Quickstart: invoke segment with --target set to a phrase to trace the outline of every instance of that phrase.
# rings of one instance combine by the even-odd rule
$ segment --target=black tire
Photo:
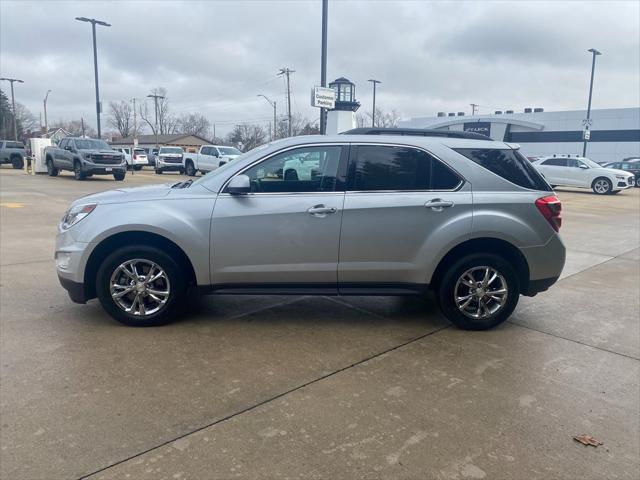
[[[185,173],[184,169],[183,168],[179,168],[181,169],[178,169],[178,173],[181,175],[184,175]]]
[[[163,172],[164,171],[160,168],[156,168],[155,171],[156,174],[162,174]]]
[[[597,177],[592,183],[591,187],[594,192],[599,195],[606,195],[611,193],[612,189],[612,183],[608,178],[604,177]]]
[[[478,253],[463,257],[448,268],[438,285],[436,294],[439,306],[444,315],[457,327],[468,330],[485,330],[496,326],[508,319],[514,310],[518,302],[520,293],[520,286],[517,274],[510,263],[497,255],[485,253]],[[458,284],[464,274],[477,267],[480,275],[485,269],[481,267],[489,267],[497,272],[500,276],[495,279],[493,283],[498,292],[501,283],[506,283],[503,287],[507,290],[504,301],[494,313],[482,319],[475,319],[463,313],[456,303],[455,295],[467,293],[466,288],[473,298],[466,308],[473,309],[477,306],[478,311],[482,312],[480,305],[472,291],[464,283]],[[490,298],[485,301],[492,307],[497,306],[498,302]],[[477,287],[482,289],[483,294],[486,287]],[[476,279],[481,280],[475,275]]]
[[[175,320],[179,309],[186,297],[187,287],[183,271],[170,255],[157,248],[144,245],[131,245],[117,250],[107,257],[99,267],[96,278],[96,292],[99,300],[104,309],[116,320],[128,326],[139,327],[145,327],[165,325]],[[130,260],[140,260],[137,268],[141,268],[140,274],[149,273],[144,271],[144,261],[151,262],[159,266],[166,274],[169,282],[153,288],[168,288],[169,292],[165,302],[156,312],[149,315],[136,315],[127,312],[115,302],[111,294],[110,288],[112,276],[121,265]],[[134,299],[129,298],[136,295],[136,289],[129,294],[123,296],[123,302],[133,304]],[[157,305],[148,295],[141,294],[143,304],[147,302],[152,305]]]
[[[115,180],[118,181],[122,181],[125,179],[126,173],[124,172],[120,172],[122,173],[114,173],[113,175]]]
[[[142,169],[142,165],[136,165],[132,168],[136,171],[140,171]]]
[[[80,181],[85,180],[86,176],[85,172],[82,169],[81,163],[79,161],[75,161],[77,162],[74,162],[74,176],[76,180]]]
[[[22,157],[18,155],[15,155],[11,157],[11,163],[14,169],[20,169],[24,168],[24,162]]]
[[[192,177],[197,175],[197,170],[196,170],[192,161],[188,160],[185,165],[185,171],[186,175],[191,176],[193,176]]]
[[[635,180],[635,187],[640,188],[640,177],[637,177]]]
[[[53,177],[57,176],[59,172],[58,168],[54,167],[52,159],[48,158],[46,161],[47,170],[47,174],[52,177]]]

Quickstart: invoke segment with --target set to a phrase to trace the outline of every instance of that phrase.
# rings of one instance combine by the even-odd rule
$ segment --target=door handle
[[[327,207],[323,204],[319,204],[309,208],[307,211],[309,214],[316,215],[323,215],[335,213],[338,210],[334,207]]]
[[[432,209],[434,211],[441,211],[445,208],[449,208],[454,206],[454,202],[452,201],[447,201],[437,198],[429,201],[425,203],[425,207]]]

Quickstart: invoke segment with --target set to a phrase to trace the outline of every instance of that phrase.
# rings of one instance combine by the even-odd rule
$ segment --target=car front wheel
[[[113,174],[115,181],[122,181],[125,179],[126,173],[124,172],[118,172],[120,173],[115,173]]]
[[[491,328],[505,321],[515,309],[519,298],[520,290],[517,274],[512,266],[502,258],[492,254],[474,254],[462,258],[452,265],[442,278],[437,291],[437,297],[440,308],[446,317],[454,324],[460,328],[470,330],[483,330]]]
[[[197,172],[192,161],[187,161],[185,167],[185,171],[188,176],[196,176]]]
[[[98,270],[96,281],[97,295],[102,306],[113,318],[126,325],[140,327],[164,325],[174,320],[178,308],[184,300],[186,292],[185,276],[174,259],[158,248],[141,245],[133,245],[117,250],[105,259]]]
[[[86,176],[82,169],[80,162],[76,161],[74,164],[74,176],[76,180],[85,180]]]
[[[599,177],[594,180],[592,186],[594,193],[601,195],[609,194],[612,189],[612,184],[610,180],[604,177]]]

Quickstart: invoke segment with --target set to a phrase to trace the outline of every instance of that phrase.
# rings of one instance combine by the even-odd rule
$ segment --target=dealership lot
[[[173,181],[185,178],[172,174],[157,176],[147,170],[128,175],[123,185],[106,177],[77,182],[67,173],[56,178],[27,176],[5,167],[0,170],[0,334],[2,449],[0,453],[0,477],[20,479],[53,478],[332,478],[637,478],[639,473],[640,343],[640,188],[601,198],[587,191],[560,189],[564,209],[563,237],[569,251],[563,278],[549,292],[523,299],[509,322],[489,332],[466,332],[450,327],[430,300],[384,297],[206,297],[185,314],[183,321],[162,328],[134,329],[121,326],[108,317],[94,300],[86,305],[72,304],[58,283],[52,256],[57,223],[72,198],[107,189]],[[582,446],[571,437],[586,433],[605,443],[597,448]]]

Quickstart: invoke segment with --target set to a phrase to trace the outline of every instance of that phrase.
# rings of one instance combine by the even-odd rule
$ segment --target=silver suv
[[[160,325],[174,320],[188,292],[223,294],[422,295],[432,288],[443,313],[457,326],[468,329],[486,329],[505,321],[515,309],[520,294],[531,296],[546,289],[558,279],[564,265],[565,249],[559,235],[561,206],[550,187],[514,145],[497,142],[472,133],[433,131],[363,131],[358,134],[298,137],[277,141],[253,150],[195,181],[110,191],[81,198],[73,203],[60,222],[55,255],[59,279],[73,301],[82,303],[97,296],[106,311],[122,323],[133,326]]]

